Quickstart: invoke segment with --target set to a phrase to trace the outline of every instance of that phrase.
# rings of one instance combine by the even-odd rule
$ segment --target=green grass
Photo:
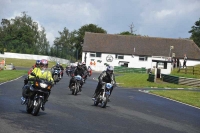
[[[153,88],[151,87],[156,88],[154,87],[159,88],[191,88],[191,86],[188,86],[175,84],[164,82],[158,79],[156,83],[155,82],[151,82],[147,81],[148,77],[148,74],[140,73],[142,74],[138,73],[126,73],[122,74],[118,74],[121,76],[116,76],[116,80],[118,84],[119,82],[119,86],[121,86],[129,88]]]
[[[0,73],[0,83],[14,79],[27,74],[27,70],[1,70]]]
[[[185,103],[191,105],[198,107],[200,107],[200,91],[194,91],[178,90],[162,90],[156,91],[154,90],[149,92],[155,94],[162,96],[172,99]]]
[[[116,76],[116,80],[119,85],[120,86],[134,89],[135,88],[186,88],[192,88],[191,86],[187,86],[175,84],[164,82],[158,79],[156,83],[147,81],[148,77],[148,74],[129,73],[125,73],[123,74],[118,74],[121,76]],[[150,90],[149,93],[155,94],[172,99],[185,103],[198,107],[200,107],[200,91],[179,90],[178,90]],[[186,77],[190,78],[193,76],[191,75],[184,75],[181,77]],[[179,74],[176,75],[175,71],[173,74],[174,76],[178,76]]]

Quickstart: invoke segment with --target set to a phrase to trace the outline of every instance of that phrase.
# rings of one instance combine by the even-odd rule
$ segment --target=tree
[[[199,20],[195,22],[195,25],[191,27],[192,29],[188,32],[192,34],[190,38],[191,39],[198,45],[199,48],[200,46],[200,17]]]
[[[124,31],[124,32],[119,33],[119,35],[135,35],[137,34],[133,34],[128,31]]]
[[[75,46],[77,50],[78,54],[78,58],[80,59],[82,52],[82,47],[81,45],[83,44],[85,32],[101,33],[107,33],[107,31],[103,29],[102,28],[97,26],[98,25],[92,24],[88,24],[87,26],[87,24],[83,26],[77,31],[76,37]]]
[[[21,16],[16,16],[15,18],[10,20],[6,19],[2,19],[1,25],[0,28],[0,48],[3,48],[1,49],[0,50],[2,52],[6,51],[9,52],[24,53],[29,54],[43,54],[48,55],[49,47],[49,43],[46,38],[45,30],[42,26],[42,31],[37,30],[39,29],[37,22],[34,22],[30,16],[29,16],[24,12],[22,12]]]

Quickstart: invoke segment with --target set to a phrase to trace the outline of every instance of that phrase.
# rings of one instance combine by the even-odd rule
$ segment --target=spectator
[[[183,68],[186,67],[187,68],[186,64],[187,60],[187,57],[185,53],[184,55],[184,59],[183,64]]]

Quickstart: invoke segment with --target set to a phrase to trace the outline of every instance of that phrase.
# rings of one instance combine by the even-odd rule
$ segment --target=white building
[[[169,60],[169,57],[173,56],[180,59],[181,64],[183,64],[183,58],[185,53],[188,57],[187,66],[193,66],[200,63],[200,50],[196,44],[192,40],[184,39],[161,38],[151,37],[145,37],[129,35],[115,35],[99,33],[94,33],[86,32],[84,38],[82,53],[82,61],[86,62],[86,65],[89,66],[90,65],[93,70],[97,71],[101,71],[106,69],[106,65],[117,66],[123,66],[131,68],[144,68],[148,69],[151,68],[156,67],[156,62],[152,62],[152,60]],[[166,74],[170,72],[164,72]],[[161,67],[163,67],[161,63]]]

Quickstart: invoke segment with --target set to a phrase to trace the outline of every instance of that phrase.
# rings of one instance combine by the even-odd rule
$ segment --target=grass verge
[[[0,83],[14,79],[27,74],[27,70],[1,70],[0,73]]]
[[[199,91],[195,91],[179,90],[161,90],[157,91],[153,90],[154,91],[150,91],[150,93],[156,94],[164,97],[176,100],[187,104],[195,106],[200,108],[200,93]]]
[[[179,85],[177,84],[167,83],[160,80],[156,80],[158,81],[156,83],[147,81],[148,77],[148,74],[129,73],[125,73],[127,74],[119,74],[119,76],[116,76],[116,80],[119,85],[120,86],[128,88],[136,89],[139,88],[183,88],[187,89],[188,88],[193,88],[190,86]],[[155,94],[168,98],[192,105],[200,108],[200,91],[181,90],[152,90],[148,92],[154,94]],[[190,77],[189,75],[188,77]]]

